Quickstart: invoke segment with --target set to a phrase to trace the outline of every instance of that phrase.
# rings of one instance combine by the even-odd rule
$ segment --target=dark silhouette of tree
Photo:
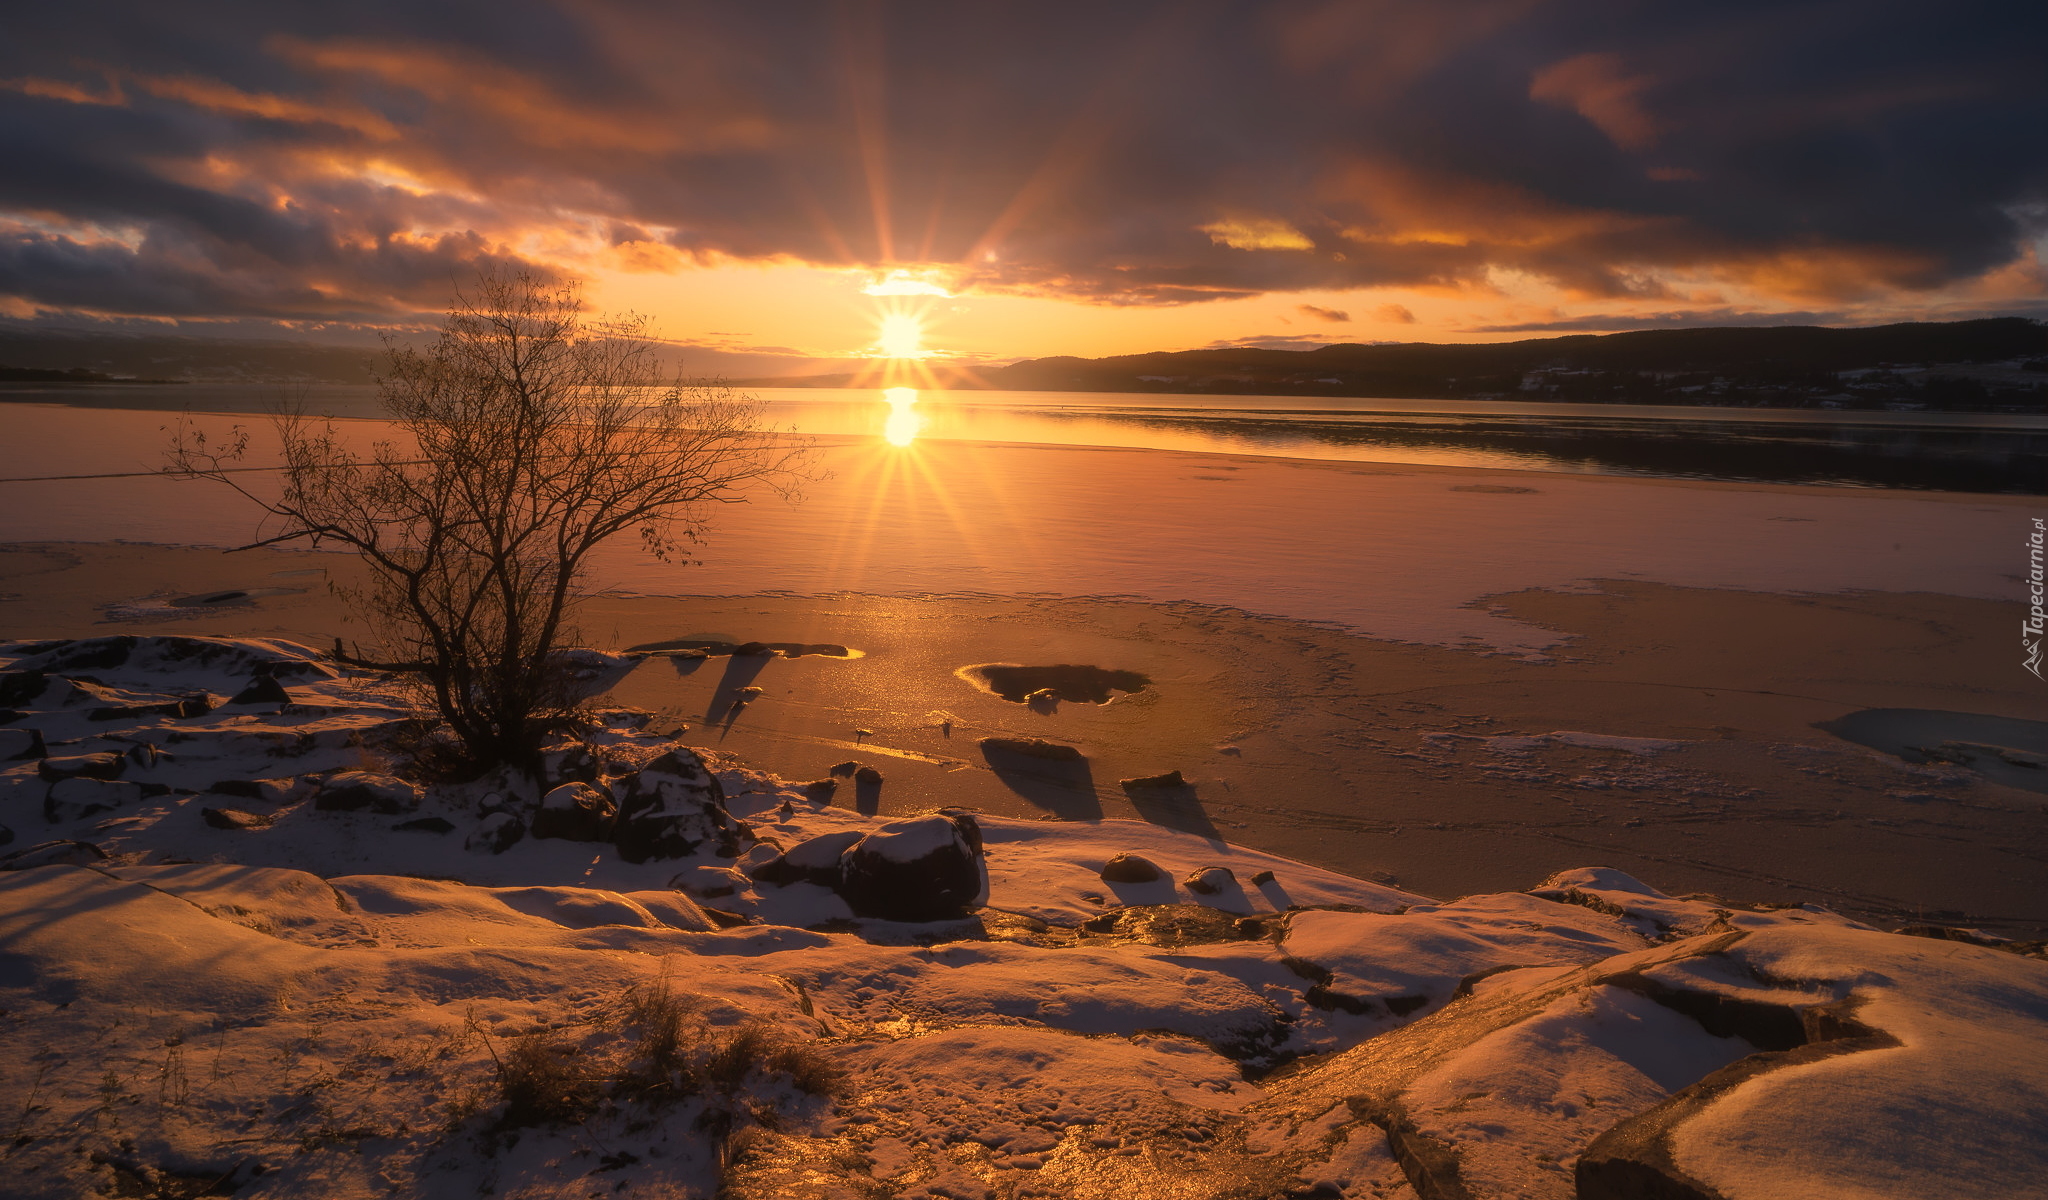
[[[452,306],[437,338],[425,349],[394,347],[378,386],[394,435],[363,450],[333,422],[288,409],[274,418],[283,456],[281,493],[272,499],[245,484],[246,434],[222,446],[181,425],[170,447],[169,473],[224,482],[263,507],[276,531],[253,546],[303,541],[347,545],[368,568],[369,584],[346,595],[382,641],[390,663],[415,675],[459,743],[464,766],[531,765],[546,735],[571,723],[576,695],[561,651],[595,550],[620,535],[636,535],[647,552],[666,561],[705,531],[709,505],[738,502],[760,488],[788,497],[803,475],[807,446],[762,428],[758,402],[721,385],[691,385],[665,378],[644,318],[587,318],[576,286],[553,284],[527,273],[483,274]]]

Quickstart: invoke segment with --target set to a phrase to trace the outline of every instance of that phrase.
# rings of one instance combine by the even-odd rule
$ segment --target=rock
[[[940,815],[886,822],[861,838],[839,856],[839,878],[835,889],[859,917],[918,922],[954,919],[986,901],[987,872],[979,846],[979,830],[970,815]]]
[[[989,737],[981,740],[979,744],[985,752],[1016,755],[1055,761],[1079,761],[1084,757],[1079,750],[1072,746],[1034,738],[1023,739],[1017,738]]]
[[[256,801],[275,805],[288,802],[298,792],[298,782],[293,779],[264,779],[260,780],[223,780],[214,782],[206,790],[212,794]]]
[[[440,835],[452,832],[455,828],[453,823],[440,816],[428,816],[397,823],[391,827],[393,831],[424,832]]]
[[[0,823],[0,846],[10,845],[15,839],[15,835],[12,829]]]
[[[1136,905],[1112,909],[1082,922],[1079,928],[1087,935],[1172,948],[1182,946],[1252,940],[1263,937],[1265,928],[1262,922],[1244,920],[1208,906],[1189,904],[1165,904],[1161,905]]]
[[[802,784],[802,793],[808,801],[818,804],[829,804],[835,795],[837,788],[837,780],[829,777]]]
[[[650,711],[632,708],[617,707],[592,711],[591,716],[606,729],[636,731],[643,730],[653,721],[655,714]]]
[[[517,812],[519,805],[515,798],[503,792],[493,791],[484,794],[477,803],[479,816],[485,816],[498,812]]]
[[[266,674],[257,677],[227,701],[225,706],[266,706],[287,704],[291,702],[291,697],[283,686],[273,677]]]
[[[316,653],[304,647],[278,640],[199,636],[156,635],[152,636],[116,635],[106,637],[38,643],[34,654],[15,663],[16,669],[53,672],[121,670],[125,674],[184,674],[197,669],[236,677],[267,673],[283,678],[315,677],[332,678],[337,672],[316,661]]]
[[[142,742],[134,745],[127,751],[125,756],[132,767],[148,770],[154,769],[160,761],[170,756],[153,743]]]
[[[1103,867],[1099,873],[1103,881],[1111,883],[1143,883],[1154,882],[1162,877],[1162,871],[1147,858],[1126,852],[1115,855]]]
[[[1182,883],[1189,891],[1202,895],[1214,895],[1224,892],[1236,884],[1234,872],[1224,867],[1207,867],[1191,872]]]
[[[748,641],[733,648],[732,655],[737,656],[767,656],[774,653],[773,648],[767,644],[757,641]]]
[[[315,808],[324,811],[368,811],[383,815],[399,815],[417,808],[421,799],[421,791],[417,786],[395,777],[371,772],[353,771],[332,775],[324,781],[314,801]]]
[[[514,813],[500,812],[484,818],[470,834],[465,843],[466,850],[499,855],[523,839],[527,832],[525,824]]]
[[[1268,883],[1275,882],[1275,873],[1269,869],[1263,869],[1253,874],[1249,879],[1254,887],[1261,887]]]
[[[91,866],[105,860],[107,856],[95,844],[74,840],[57,840],[43,843],[0,857],[0,870],[25,870],[51,865]]]
[[[764,694],[764,689],[757,686],[746,686],[736,690],[735,695],[738,701],[742,703],[749,702]]]
[[[571,782],[595,783],[599,776],[599,765],[597,757],[589,745],[579,741],[564,741],[544,747],[541,752],[541,765],[543,786],[550,789]]]
[[[50,677],[43,672],[11,670],[0,673],[0,705],[11,706],[26,705],[40,697],[48,688]]]
[[[841,857],[865,835],[859,830],[845,830],[821,835],[801,842],[748,873],[754,880],[780,885],[798,882],[808,882],[830,887],[838,881]]]
[[[530,834],[537,839],[557,839],[586,842],[604,841],[608,836],[618,809],[609,793],[588,783],[572,782],[556,787],[543,796],[533,817]]]
[[[855,771],[853,777],[856,785],[878,787],[884,782],[884,777],[877,769],[867,766],[862,766]]]
[[[164,717],[184,719],[206,715],[212,708],[210,700],[204,693],[194,693],[169,701],[99,706],[87,709],[84,715],[89,720],[97,722],[132,722]]]
[[[828,775],[835,777],[850,777],[863,768],[862,764],[855,760],[849,760],[835,765],[829,768]]]
[[[617,814],[611,837],[625,861],[639,863],[652,859],[683,857],[708,846],[724,857],[736,855],[736,833],[724,807],[722,787],[694,751],[679,746],[621,781]]]
[[[41,732],[34,729],[0,728],[0,760],[14,761],[44,758],[48,752]]]
[[[61,823],[98,815],[139,801],[143,796],[143,786],[130,781],[98,779],[80,776],[62,780],[52,785],[45,801],[44,812],[46,819],[52,823]]]
[[[759,869],[769,863],[781,859],[781,847],[775,842],[758,840],[733,863],[733,869],[738,870],[750,877]]]
[[[76,777],[106,780],[118,779],[125,771],[129,761],[120,753],[109,751],[80,755],[45,757],[38,765],[38,776],[51,783]]]
[[[699,866],[674,876],[669,883],[671,888],[695,897],[720,898],[730,896],[747,886],[748,880],[737,871],[723,867]]]
[[[1159,775],[1121,780],[1119,785],[1126,789],[1165,789],[1186,787],[1187,783],[1180,770],[1176,769]]]
[[[232,808],[205,807],[201,811],[202,820],[210,827],[225,830],[245,830],[250,831],[268,828],[275,820],[274,816],[256,814]]]
[[[629,670],[648,657],[641,653],[613,653],[586,647],[564,647],[549,652],[549,663],[562,671],[568,678],[581,682],[596,680],[615,671]]]

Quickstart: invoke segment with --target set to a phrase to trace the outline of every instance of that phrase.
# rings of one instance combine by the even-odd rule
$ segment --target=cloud
[[[1315,243],[1284,219],[1266,217],[1224,219],[1197,227],[1214,243],[1240,250],[1315,250]]]
[[[679,271],[706,261],[824,263],[925,281],[958,295],[985,291],[1113,305],[1180,305],[1269,294],[1400,288],[1484,294],[1505,278],[1529,279],[1578,300],[1686,307],[1690,290],[1727,284],[1768,308],[1854,312],[1988,279],[2021,259],[2048,219],[2048,9],[1974,0],[1938,5],[1872,0],[1846,21],[1835,4],[1578,6],[1556,0],[1174,3],[1169,0],[749,5],[546,0],[446,4],[115,0],[110,6],[36,5],[12,16],[0,63],[0,193],[7,304],[149,315],[349,312],[409,320],[471,262],[519,260],[557,270]]]
[[[1338,344],[1330,336],[1309,334],[1292,335],[1268,335],[1215,340],[1205,344],[1199,349],[1229,349],[1250,348],[1273,349],[1313,349],[1332,344]]]
[[[1375,317],[1382,322],[1401,324],[1416,324],[1416,318],[1411,310],[1401,304],[1386,304],[1375,310]]]
[[[1351,319],[1350,314],[1346,311],[1322,307],[1304,303],[1297,306],[1297,311],[1309,316],[1334,323],[1348,323]]]
[[[1654,82],[1649,76],[1627,75],[1617,55],[1591,52],[1570,58],[1539,70],[1530,83],[1529,98],[1570,108],[1599,128],[1621,149],[1637,152],[1654,146],[1661,127],[1643,106],[1641,93]]]

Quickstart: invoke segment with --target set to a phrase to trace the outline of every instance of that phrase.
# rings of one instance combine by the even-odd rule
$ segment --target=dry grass
[[[620,1082],[645,1094],[690,1095],[702,1089],[703,1067],[694,1051],[704,1035],[701,997],[673,992],[666,979],[628,992],[620,1014],[625,1024],[638,1030],[632,1060]]]
[[[706,1065],[706,1075],[713,1084],[730,1093],[738,1090],[753,1073],[782,1076],[804,1093],[831,1098],[844,1091],[844,1073],[816,1047],[778,1035],[767,1025],[750,1024],[741,1026],[714,1048]]]
[[[589,1115],[605,1096],[599,1082],[578,1070],[579,1049],[549,1032],[538,1032],[513,1039],[495,1059],[499,1085],[506,1106],[498,1124],[508,1128],[579,1121]]]
[[[490,1124],[498,1131],[583,1121],[607,1107],[629,1104],[659,1107],[692,1097],[704,1096],[708,1106],[699,1118],[716,1137],[758,1124],[773,1128],[779,1118],[748,1095],[750,1087],[782,1081],[813,1097],[836,1098],[846,1090],[844,1074],[823,1051],[758,1021],[718,1030],[706,1021],[704,998],[673,990],[665,979],[627,991],[609,1011],[583,1030],[616,1033],[587,1046],[568,1030],[539,1031],[498,1042],[472,1021],[464,1033],[481,1038],[493,1066],[494,1096],[482,1105],[499,1113]]]

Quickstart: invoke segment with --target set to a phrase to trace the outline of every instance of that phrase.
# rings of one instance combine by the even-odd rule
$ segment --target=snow
[[[893,863],[912,863],[947,849],[954,845],[958,835],[952,823],[941,816],[921,819],[894,821],[859,840],[863,852]]]
[[[1608,987],[1564,995],[1529,1019],[1494,1034],[1417,1080],[1404,1099],[1409,1114],[1425,1135],[1461,1146],[1460,1176],[1476,1194],[1568,1199],[1576,1194],[1569,1163],[1574,1154],[1614,1123],[1616,1115],[1641,1111],[1757,1048],[1739,1039],[1709,1035],[1690,1019],[1630,992]]]
[[[944,816],[884,823],[715,758],[741,852],[626,863],[605,843],[525,838],[500,853],[464,848],[487,822],[516,821],[546,790],[508,777],[393,791],[418,807],[401,815],[320,809],[320,791],[396,771],[375,737],[402,706],[375,678],[313,669],[294,679],[286,712],[82,718],[78,690],[48,685],[13,728],[39,729],[53,758],[9,761],[0,772],[0,818],[24,845],[77,839],[103,851],[0,874],[0,1090],[19,1099],[9,1194],[64,1197],[232,1178],[238,1197],[582,1197],[612,1187],[677,1196],[942,1196],[1261,1195],[1571,1197],[1578,1172],[1635,1152],[1628,1131],[1657,1128],[1675,1169],[1730,1199],[2022,1196],[2048,1171],[2048,964],[2013,951],[1884,933],[1813,907],[1754,911],[1665,893],[1609,867],[1560,872],[1530,891],[1438,901],[1144,822],[978,819],[989,881],[988,905],[967,918],[923,924],[858,920],[829,885],[764,877],[776,861],[822,872],[859,840],[909,862],[954,841]],[[230,695],[267,662],[314,661],[287,647],[224,642],[198,657],[147,644],[102,685],[144,700],[193,691]],[[610,1089],[576,1116],[512,1129],[500,1063],[524,1046]],[[634,1085],[668,996],[683,1059],[702,1065],[765,1029],[739,1073],[673,1093]],[[589,734],[606,773],[580,785],[618,794],[674,744],[618,711]],[[1159,864],[1158,881],[1110,885],[1098,873],[1119,852]],[[215,829],[199,816],[207,806],[245,807],[270,821],[263,829]],[[1564,744],[1639,753],[1644,739],[1553,733]],[[45,779],[61,759],[119,779]],[[841,1073],[841,1090],[804,1074],[807,1061]],[[392,828],[420,816],[440,818],[447,833]],[[1233,877],[1209,894],[1184,880]]]
[[[1679,1128],[1673,1147],[1677,1164],[1734,1200],[1823,1195],[1851,1200],[1936,1195],[1966,1200],[2037,1193],[2048,1167],[2048,973],[2040,962],[1966,944],[1833,928],[1757,931],[1740,946],[1739,962],[1761,976],[1829,982],[1833,989],[1866,1000],[1855,1012],[1857,1019],[1898,1039],[1898,1047],[1843,1055],[1747,1081],[1724,1101]]]

